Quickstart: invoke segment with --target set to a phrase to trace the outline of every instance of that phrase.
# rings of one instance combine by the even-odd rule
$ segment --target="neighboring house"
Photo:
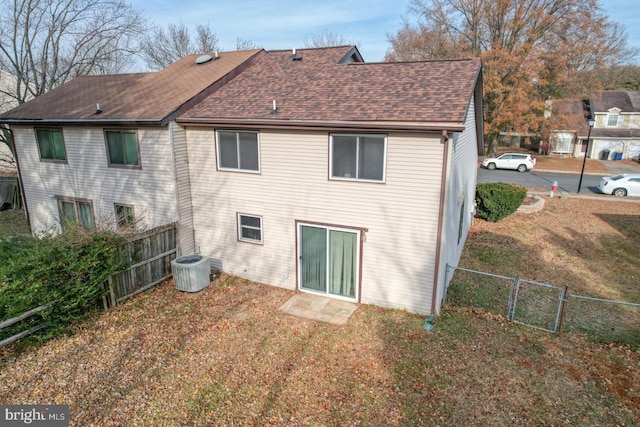
[[[542,144],[541,149],[545,149],[545,151],[561,154],[566,154],[575,157],[583,157],[586,150],[586,142],[589,128],[588,123],[588,108],[586,105],[587,101],[572,99],[563,99],[559,100],[550,100],[545,103],[545,111],[544,115],[547,120],[547,125],[551,130],[549,133],[549,145]]]
[[[286,288],[305,290],[337,298],[424,313],[438,312],[446,289],[446,264],[457,265],[473,217],[478,154],[483,152],[481,61],[461,60],[396,63],[361,63],[356,48],[343,47],[297,51],[271,51],[236,78],[177,119],[178,124],[186,128],[196,246],[201,253],[210,257],[218,268],[245,278]]]
[[[595,118],[595,124],[591,134],[591,143],[588,157],[604,159],[633,159],[638,160],[640,156],[640,91],[603,91],[597,96],[590,99],[592,112]],[[608,150],[609,155],[605,156]]]
[[[96,226],[129,227],[135,222],[150,228],[167,223],[181,222],[188,228],[190,218],[181,218],[179,212],[176,165],[186,162],[186,153],[173,150],[175,141],[184,138],[184,131],[172,121],[182,108],[187,108],[231,78],[262,54],[260,50],[223,53],[218,58],[201,64],[196,63],[197,55],[190,55],[159,72],[79,77],[12,110],[0,115],[0,122],[10,124],[15,139],[17,159],[30,227],[34,233],[60,230],[67,221],[77,221],[90,230]],[[189,232],[183,232],[182,237],[188,238]],[[188,200],[181,200],[181,204],[189,204]]]
[[[423,313],[438,313],[447,288],[446,264],[457,265],[473,216],[478,155],[483,153],[481,61],[465,60],[365,64],[355,46],[329,48],[224,54],[211,67],[219,67],[227,54],[238,59],[232,78],[222,78],[220,73],[207,74],[214,86],[206,85],[155,113],[144,110],[167,106],[167,98],[155,100],[157,93],[171,92],[175,98],[189,86],[186,72],[197,67],[192,56],[156,74],[80,78],[25,105],[0,118],[13,127],[34,229],[47,229],[64,217],[84,223],[84,216],[104,209],[113,220],[119,207],[131,207],[136,218],[140,208],[149,227],[176,220],[179,224],[179,254],[200,253],[212,258],[212,265],[232,274],[255,281],[353,301]],[[111,86],[118,108],[114,111],[104,97]],[[64,145],[64,159],[56,158],[61,141]],[[122,89],[128,81],[137,90]],[[102,111],[96,115],[96,102]],[[75,94],[86,87],[86,94]]]
[[[587,101],[566,99],[547,101],[545,115],[548,119],[551,130],[549,138],[553,152],[580,157],[585,155],[589,130],[587,119],[591,112],[595,120],[594,126],[591,131],[588,157],[602,159],[637,159],[640,155],[640,92],[628,91],[602,91]]]

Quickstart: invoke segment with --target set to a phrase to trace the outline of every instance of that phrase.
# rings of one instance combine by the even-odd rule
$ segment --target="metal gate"
[[[554,333],[559,329],[561,321],[561,317],[566,299],[566,287],[558,287],[543,283],[519,279],[512,287],[508,305],[507,317],[515,323]]]

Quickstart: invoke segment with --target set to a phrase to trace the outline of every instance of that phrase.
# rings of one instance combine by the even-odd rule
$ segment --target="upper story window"
[[[609,127],[617,127],[619,122],[619,117],[621,117],[617,114],[613,114],[609,113],[607,116],[607,122],[606,126]]]
[[[62,129],[52,128],[36,128],[35,130],[40,159],[59,162],[66,162],[66,155]]]
[[[260,172],[258,132],[249,131],[235,131],[221,130],[217,132],[217,148],[218,170],[230,170],[248,172]]]
[[[108,161],[110,166],[140,167],[139,144],[138,145],[137,132],[134,130],[105,130],[105,135],[107,150]]]
[[[60,213],[61,223],[63,230],[72,224],[78,224],[87,231],[93,231],[95,228],[93,208],[92,202],[89,200],[83,200],[60,198],[58,200],[58,205]]]
[[[385,180],[386,136],[382,135],[342,135],[336,134],[331,136],[330,159],[330,177],[333,179],[356,180],[382,182]]]

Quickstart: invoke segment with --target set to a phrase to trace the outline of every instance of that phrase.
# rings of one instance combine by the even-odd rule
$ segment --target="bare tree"
[[[4,108],[19,105],[52,89],[80,75],[121,71],[131,64],[131,59],[136,52],[137,39],[146,31],[145,22],[140,13],[121,0],[0,0],[0,68],[8,73],[12,80],[10,85],[0,85],[0,97]],[[3,130],[0,134],[0,143],[12,147]]]
[[[596,0],[412,0],[410,11],[419,18],[417,25],[406,23],[398,33],[390,38],[391,48],[386,56],[388,60],[444,59],[467,57],[481,57],[483,61],[485,130],[489,133],[489,143],[503,129],[528,132],[537,131],[544,125],[543,115],[544,103],[547,98],[588,96],[600,87],[596,77],[600,70],[622,63],[634,54],[627,46],[626,34],[623,28],[609,20]]]
[[[20,104],[80,75],[93,74],[114,70],[114,62],[117,58],[122,67],[126,62],[124,58],[132,56],[136,49],[136,41],[145,30],[145,22],[140,13],[122,0],[18,0],[11,1],[3,0],[0,15],[0,67],[18,78],[13,91],[2,93],[14,98]]]
[[[260,46],[256,43],[250,40],[237,37],[236,42],[236,50],[247,50],[258,49],[262,47],[263,46]]]
[[[213,52],[220,49],[217,36],[208,25],[202,25],[198,24],[196,27],[196,34],[192,37],[187,27],[183,24],[170,24],[166,30],[160,27],[156,27],[148,37],[146,37],[142,43],[142,56],[149,68],[154,70],[158,70],[166,67],[181,58],[189,54]]]
[[[351,42],[344,36],[333,32],[327,29],[324,29],[308,35],[305,38],[303,42],[303,47],[308,48],[330,47],[335,46],[340,46],[352,44],[356,44]]]

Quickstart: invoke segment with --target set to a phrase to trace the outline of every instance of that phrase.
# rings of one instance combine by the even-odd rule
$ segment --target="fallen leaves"
[[[638,353],[623,347],[598,345],[503,325],[504,318],[474,310],[456,309],[440,317],[433,332],[423,330],[424,317],[362,305],[344,327],[290,316],[277,310],[293,293],[279,288],[236,280],[223,274],[212,286],[197,294],[181,293],[168,282],[80,325],[73,336],[60,338],[18,354],[7,348],[1,352],[0,399],[3,403],[62,403],[71,405],[71,426],[275,425],[303,426],[517,424],[563,424],[565,419],[577,423],[601,424],[606,423],[633,424],[640,412],[632,400],[638,401]],[[594,368],[571,373],[566,366],[578,369],[586,363]],[[627,387],[621,376],[630,376],[629,386],[618,393],[613,388]],[[543,356],[533,346],[548,349]]]

